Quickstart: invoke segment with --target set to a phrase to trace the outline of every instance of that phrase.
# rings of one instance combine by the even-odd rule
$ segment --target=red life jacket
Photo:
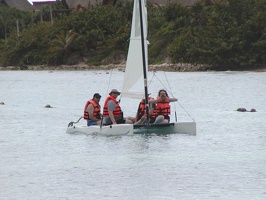
[[[140,103],[139,104],[138,110],[137,113],[137,117],[136,121],[139,121],[137,120],[141,119],[142,116],[146,114],[146,108],[145,99],[142,99]],[[150,114],[149,117],[151,118],[155,118],[155,115],[154,114]],[[152,100],[155,98],[149,97],[148,96],[148,101],[151,100]],[[152,105],[155,107],[155,104]]]
[[[115,110],[113,111],[113,115],[116,116],[121,116],[122,114],[121,108],[117,100],[112,96],[108,96],[105,101],[103,111],[103,116],[109,116],[107,105],[108,101],[111,100],[115,102],[116,106]]]
[[[87,102],[84,108],[84,119],[89,120],[90,120],[89,115],[87,111],[87,107],[91,104],[92,104],[94,108],[93,115],[95,118],[100,119],[100,105],[98,103],[91,99],[92,100],[87,101]]]
[[[163,101],[160,99],[159,98],[155,109],[154,112],[156,116],[161,115],[165,116],[165,117],[169,115],[170,115],[171,111],[170,112],[170,107],[169,100],[167,99],[164,101]]]

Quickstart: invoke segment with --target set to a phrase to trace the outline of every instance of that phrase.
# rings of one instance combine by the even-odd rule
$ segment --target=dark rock
[[[44,108],[52,108],[52,106],[48,104],[44,106],[46,107]]]
[[[237,111],[241,112],[245,112],[248,111],[244,108],[238,108]]]

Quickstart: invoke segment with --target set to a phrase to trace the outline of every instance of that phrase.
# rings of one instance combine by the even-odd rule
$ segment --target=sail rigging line
[[[170,86],[169,82],[166,75],[165,70],[164,73],[169,89],[170,93],[174,98],[173,93]],[[176,105],[174,101],[174,107],[175,119],[176,123],[177,122],[177,118]]]
[[[178,103],[180,106],[186,113],[191,119],[195,122],[195,121],[192,116],[188,113],[184,107],[178,102]]]
[[[113,69],[111,69],[111,72],[109,80],[107,87],[106,94],[105,96],[107,97],[108,96],[109,88],[111,82]],[[100,129],[102,129],[103,123],[103,114],[101,117]],[[120,100],[119,101],[120,103]]]
[[[183,107],[179,101],[177,101],[180,106],[192,120],[195,122],[191,115],[187,112],[187,110]],[[170,93],[172,96],[173,96],[170,85],[169,84],[169,82],[165,73],[166,72],[164,72],[166,79],[167,82],[169,86]],[[175,114],[176,120],[177,122],[177,116],[176,111],[175,109]],[[174,105],[175,107],[175,104]],[[176,110],[176,107],[175,108]]]
[[[109,89],[110,84],[112,76],[112,72],[113,70],[111,68],[111,72],[109,80],[107,89],[106,93],[106,97],[107,96]]]
[[[167,88],[169,87],[165,86],[163,82],[157,77],[155,73],[152,74],[154,74],[154,78],[155,76],[160,83],[161,83],[164,88]],[[173,98],[174,97],[170,89],[169,91],[168,89],[167,90],[170,94]],[[167,80],[167,77],[166,78]],[[167,81],[168,83],[168,80]],[[168,84],[169,86],[169,83]]]
[[[108,84],[106,93],[106,97],[107,97],[109,93],[109,89],[112,77],[113,71],[113,69],[111,69],[111,72]],[[120,101],[120,100],[119,99],[119,101]]]
[[[179,101],[177,101],[180,106],[191,119],[195,122],[195,121],[185,108],[183,107]],[[167,88],[162,82],[156,75],[154,72],[154,77],[156,77],[159,82],[163,85],[163,87]],[[173,95],[173,94],[171,90],[171,87],[169,91],[169,92],[172,97]],[[167,77],[166,78],[166,79],[169,85],[169,83]]]

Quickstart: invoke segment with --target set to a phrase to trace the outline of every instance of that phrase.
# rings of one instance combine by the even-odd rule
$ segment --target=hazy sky
[[[45,1],[56,1],[54,0],[27,0],[31,3],[32,3],[32,1],[37,2],[40,1],[38,2]]]

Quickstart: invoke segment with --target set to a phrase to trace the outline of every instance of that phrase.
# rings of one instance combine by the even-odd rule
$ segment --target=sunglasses
[[[118,92],[113,92],[111,93],[120,95],[120,93]]]

